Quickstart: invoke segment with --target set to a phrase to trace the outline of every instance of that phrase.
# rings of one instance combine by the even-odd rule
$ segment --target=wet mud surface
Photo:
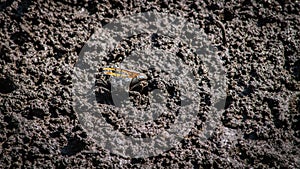
[[[56,2],[40,1],[35,2],[23,0],[11,1],[0,2],[0,40],[0,168],[34,167],[41,168],[76,167],[93,168],[145,168],[153,167],[194,168],[243,168],[247,167],[262,168],[300,168],[299,140],[300,136],[300,57],[299,53],[300,5],[295,1],[273,1],[213,2],[209,0],[201,2],[180,2],[164,1],[146,2],[134,1],[130,2],[112,1],[107,2],[62,0]],[[170,13],[187,18],[190,22],[198,24],[216,47],[226,70],[227,82],[227,94],[225,107],[211,137],[206,140],[201,140],[202,122],[206,120],[207,113],[199,114],[196,122],[190,133],[174,148],[157,156],[142,158],[125,158],[111,153],[97,144],[84,130],[72,105],[72,73],[80,52],[86,42],[95,31],[116,18],[153,10]],[[153,124],[155,130],[152,134],[166,128],[176,117],[176,115],[164,116]],[[105,112],[111,125],[119,126],[109,112]],[[154,78],[148,85],[155,89],[160,79]],[[139,137],[152,137],[147,131],[141,131]],[[148,103],[147,97],[143,97],[138,104],[142,106]],[[130,124],[121,132],[130,135]],[[142,96],[148,92],[134,87],[135,91],[141,91]],[[147,73],[147,77],[158,73],[155,70]],[[179,105],[175,98],[171,103]],[[176,88],[170,92],[176,93]],[[102,95],[98,93],[101,102]],[[136,97],[134,91],[131,96]],[[101,81],[100,87],[104,87]]]

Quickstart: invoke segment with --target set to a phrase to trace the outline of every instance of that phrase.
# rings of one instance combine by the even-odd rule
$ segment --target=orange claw
[[[117,77],[128,78],[134,79],[135,78],[141,79],[145,79],[147,78],[145,74],[129,70],[118,68],[103,68],[103,70],[105,70],[104,74],[113,76]]]

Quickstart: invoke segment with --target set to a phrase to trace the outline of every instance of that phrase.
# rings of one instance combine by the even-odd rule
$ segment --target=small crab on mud
[[[112,105],[113,101],[111,97],[111,85],[109,81],[109,77],[111,76],[123,78],[131,79],[129,86],[129,93],[130,99],[136,107],[140,108],[142,107],[146,108],[149,104],[149,100],[147,99],[148,93],[148,88],[147,90],[148,82],[148,78],[146,74],[131,70],[126,69],[106,67],[101,70],[102,74],[97,78],[99,82],[96,82],[96,85],[100,87],[99,92],[97,92],[102,94],[97,96],[99,96],[98,101],[103,104],[108,104]]]
[[[98,84],[100,86],[101,92],[97,92],[102,94],[99,98],[100,103],[104,104],[102,103],[113,105],[113,101],[111,97],[111,84],[109,81],[110,76],[125,78],[131,79],[128,90],[129,94],[129,98],[133,105],[139,109],[143,109],[146,110],[150,104],[150,99],[149,95],[152,90],[158,89],[167,94],[172,100],[177,100],[175,104],[180,105],[180,100],[179,102],[177,97],[177,99],[173,98],[178,96],[178,92],[171,83],[166,81],[161,78],[153,76],[153,73],[157,74],[158,72],[154,70],[148,70],[147,74],[131,70],[118,68],[112,68],[106,67],[102,69],[102,75]],[[160,75],[155,75],[158,76]]]

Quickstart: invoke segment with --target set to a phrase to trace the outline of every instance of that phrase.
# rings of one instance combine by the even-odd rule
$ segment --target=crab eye
[[[147,75],[143,73],[140,73],[137,77],[138,80],[146,80],[147,79]]]

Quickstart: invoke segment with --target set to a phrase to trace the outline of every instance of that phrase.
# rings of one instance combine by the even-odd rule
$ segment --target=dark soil
[[[188,2],[158,1],[154,2],[128,1],[111,1],[107,2],[66,0],[52,1],[9,0],[0,2],[0,97],[0,168],[17,168],[22,166],[26,168],[56,168],[60,167],[81,168],[147,168],[152,167],[195,168],[271,168],[300,168],[300,50],[300,2],[291,0],[282,1],[268,0],[246,0],[240,3],[233,0],[229,2],[213,2],[209,0],[201,2]],[[115,155],[96,144],[85,132],[72,106],[72,71],[84,44],[95,31],[116,18],[153,10],[170,13],[187,18],[192,22],[199,24],[222,54],[220,56],[226,68],[228,80],[228,90],[225,109],[221,117],[222,123],[208,140],[203,141],[197,136],[202,127],[196,125],[188,136],[176,147],[160,155],[146,158],[130,159]]]

